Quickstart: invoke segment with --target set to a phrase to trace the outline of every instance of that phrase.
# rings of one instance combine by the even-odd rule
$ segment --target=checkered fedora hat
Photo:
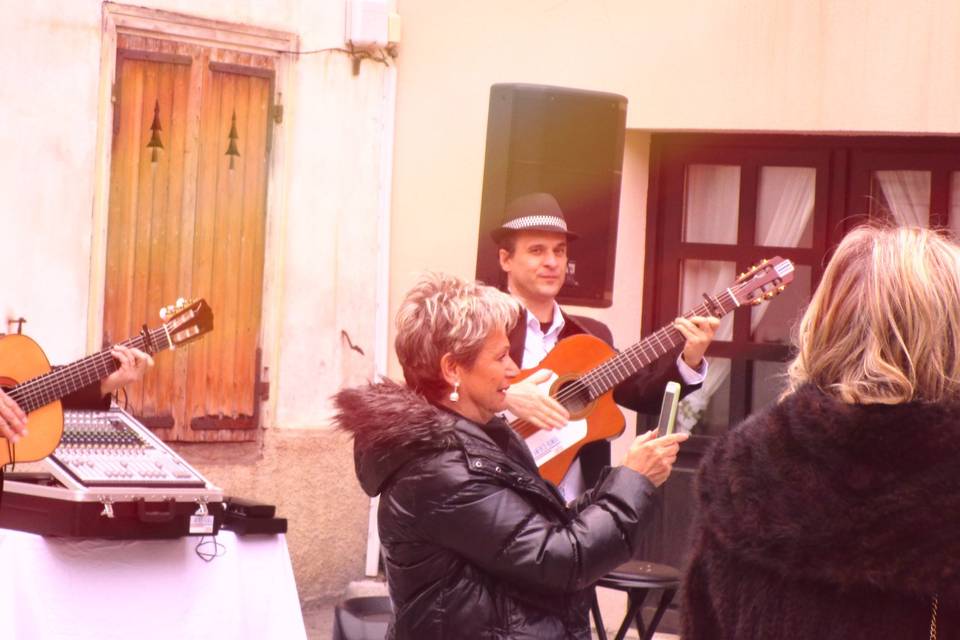
[[[491,231],[491,236],[495,242],[499,243],[504,236],[512,232],[529,230],[565,233],[570,240],[577,239],[578,235],[568,230],[564,215],[557,201],[550,193],[531,193],[516,198],[509,203],[504,211],[503,225]]]

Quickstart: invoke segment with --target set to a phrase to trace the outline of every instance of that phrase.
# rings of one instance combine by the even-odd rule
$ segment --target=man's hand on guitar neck
[[[663,484],[669,476],[677,457],[680,443],[688,439],[689,435],[685,433],[673,434],[655,438],[656,430],[652,430],[636,437],[627,452],[623,465],[645,476],[657,487]]]
[[[0,389],[0,435],[10,441],[15,443],[23,436],[27,435],[26,425],[27,423],[27,416],[20,408],[15,401]]]
[[[536,372],[522,381],[511,385],[506,392],[506,399],[507,409],[517,417],[541,429],[552,429],[565,426],[569,419],[569,413],[559,402],[545,393],[537,386],[547,381],[554,374],[550,370],[544,369]]]
[[[679,317],[674,321],[674,325],[686,339],[682,354],[683,361],[696,372],[700,369],[705,351],[713,339],[720,322],[718,318],[710,316],[694,316],[690,318]]]
[[[154,364],[152,357],[139,349],[117,345],[111,349],[111,355],[118,361],[118,369],[100,382],[100,390],[103,395],[111,393],[123,385],[140,380],[148,367]],[[4,438],[11,442],[15,443],[28,434],[27,429],[27,415],[10,396],[0,389],[0,437]]]
[[[118,362],[119,368],[101,381],[100,386],[101,395],[105,396],[112,393],[122,386],[139,381],[143,376],[147,368],[154,365],[154,360],[150,355],[138,349],[117,344],[111,350],[111,354]]]

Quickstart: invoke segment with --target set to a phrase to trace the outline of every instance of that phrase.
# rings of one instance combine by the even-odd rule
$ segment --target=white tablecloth
[[[195,553],[199,536],[167,540],[118,540],[51,538],[0,528],[0,638],[15,640],[82,639],[124,640],[219,639],[295,640],[307,638],[285,539],[282,535],[238,536],[223,530],[215,539],[223,546],[220,556],[206,562]],[[213,544],[206,544],[201,550],[213,551]]]

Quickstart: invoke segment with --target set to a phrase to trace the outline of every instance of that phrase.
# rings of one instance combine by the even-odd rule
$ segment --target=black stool
[[[335,607],[333,640],[382,640],[386,637],[388,626],[393,614],[391,602],[388,596],[367,596],[346,599]]]
[[[623,640],[632,623],[635,623],[641,640],[650,640],[680,585],[682,575],[674,568],[666,565],[634,560],[622,565],[598,581],[596,586],[625,591],[628,597],[627,612],[616,635],[616,640]],[[645,625],[642,616],[642,608],[648,594],[651,590],[662,590],[660,601],[648,626]],[[592,611],[596,628],[601,639],[607,639],[595,590]]]

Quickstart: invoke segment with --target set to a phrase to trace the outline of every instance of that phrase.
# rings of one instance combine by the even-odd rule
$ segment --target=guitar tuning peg
[[[186,306],[187,302],[183,297],[179,297],[176,301],[175,305],[177,310],[181,310],[182,309]]]
[[[161,320],[165,321],[171,313],[171,307],[166,306],[160,308],[159,312],[159,316]]]

